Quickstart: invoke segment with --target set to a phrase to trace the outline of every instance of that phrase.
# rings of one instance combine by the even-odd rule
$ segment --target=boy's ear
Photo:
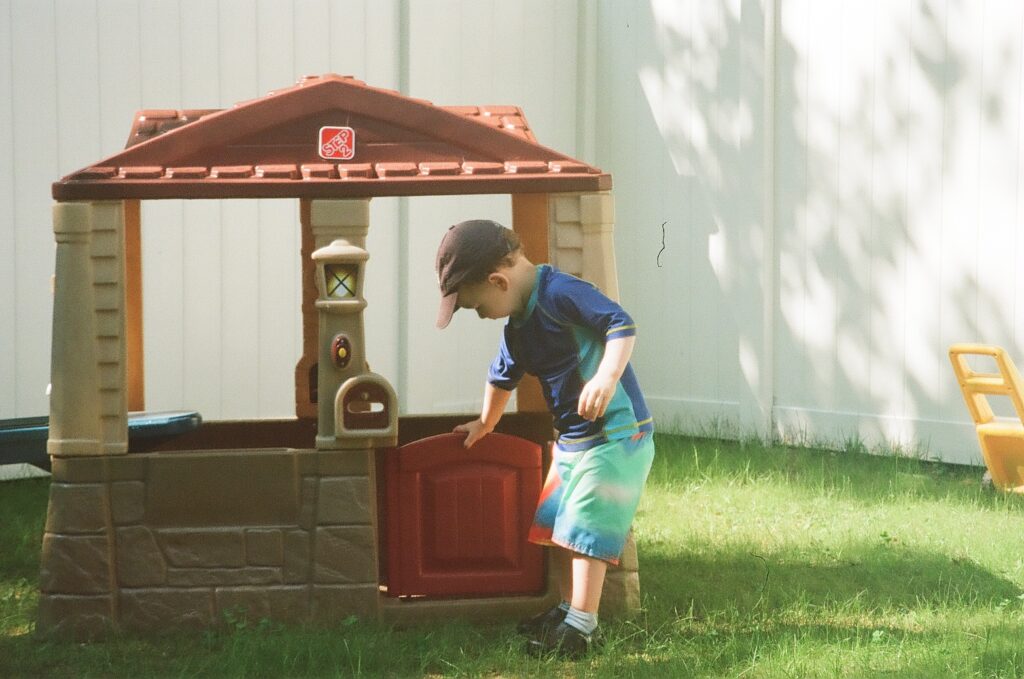
[[[488,282],[496,286],[504,292],[508,290],[510,286],[510,282],[508,278],[505,274],[498,272],[493,272],[488,275]]]

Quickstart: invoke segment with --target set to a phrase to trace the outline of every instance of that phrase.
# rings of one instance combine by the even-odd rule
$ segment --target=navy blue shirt
[[[538,376],[548,406],[559,434],[558,446],[567,451],[585,450],[609,441],[631,437],[640,433],[653,431],[653,423],[631,366],[626,366],[604,416],[592,422],[578,415],[579,397],[583,387],[596,373],[607,341],[636,335],[636,327],[632,319],[618,304],[607,297],[591,284],[546,265],[539,265],[533,290],[523,314],[508,318],[497,356],[489,369],[488,382],[497,388],[512,391],[525,373]]]

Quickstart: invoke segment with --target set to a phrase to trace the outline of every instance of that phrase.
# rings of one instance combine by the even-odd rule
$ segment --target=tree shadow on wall
[[[671,311],[646,320],[651,334],[673,338],[638,350],[652,362],[675,364],[652,378],[659,395],[757,403],[760,378],[776,372],[775,405],[782,419],[791,410],[794,421],[809,413],[838,414],[847,431],[816,431],[819,439],[861,435],[873,443],[914,438],[920,421],[968,421],[945,351],[956,340],[1001,343],[1017,356],[1023,355],[1014,310],[991,300],[995,276],[971,274],[973,264],[991,259],[1012,275],[1013,243],[977,236],[983,194],[962,196],[964,167],[977,167],[979,157],[953,141],[977,128],[992,134],[1010,125],[1018,91],[980,91],[978,54],[949,39],[946,26],[974,8],[957,0],[940,10],[923,1],[893,17],[885,5],[782,5],[775,41],[775,176],[764,173],[764,14],[760,2],[743,0],[739,3],[689,3],[688,14],[669,2],[639,6],[630,19],[643,34],[632,36],[650,63],[638,65],[650,116],[640,124],[656,128],[665,156],[633,161],[643,168],[674,168],[673,177],[660,180],[659,195],[623,200],[620,212],[639,215],[644,225],[668,221],[667,241],[688,247],[665,252],[654,269],[649,253],[626,261],[651,274],[637,294],[659,294],[656,306]],[[765,259],[763,200],[765,182],[773,182],[774,257]],[[996,77],[1013,69],[1020,47],[1011,43],[990,51],[998,56],[984,68]],[[774,267],[774,328],[763,327],[764,267]],[[766,333],[772,333],[773,365],[762,365]],[[857,40],[870,56],[850,51]],[[975,87],[985,96],[965,97]]]

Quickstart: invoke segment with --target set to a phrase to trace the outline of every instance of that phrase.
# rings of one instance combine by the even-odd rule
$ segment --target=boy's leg
[[[566,552],[567,561],[571,561],[566,571],[571,573],[571,605],[562,622],[543,631],[528,643],[527,652],[538,655],[553,651],[565,657],[576,658],[585,655],[596,642],[597,616],[607,565],[604,561],[566,550],[560,550]]]
[[[555,650],[565,657],[577,657],[589,651],[596,639],[597,617],[608,561],[615,563],[625,542],[654,453],[653,441],[649,435],[600,445],[586,451],[566,452],[556,448],[548,480],[543,491],[530,535],[530,541],[564,546],[572,567],[559,569],[559,583],[563,597],[569,591],[571,606],[561,623],[531,640],[527,648],[528,652],[540,654]],[[566,558],[557,551],[552,554],[554,559]],[[570,583],[564,582],[567,571],[572,573]]]
[[[579,554],[573,554],[572,563],[572,595],[570,600],[572,607],[590,614],[596,614],[599,607],[607,566],[607,562]]]
[[[519,622],[516,630],[520,633],[532,636],[542,636],[563,621],[569,609],[573,594],[572,586],[573,578],[572,552],[561,547],[551,546],[549,550],[549,567],[555,571],[560,597],[559,603],[550,609]]]
[[[573,602],[574,560],[573,556],[578,556],[569,550],[561,547],[556,546],[551,548],[552,566],[557,570],[559,589],[562,601]]]

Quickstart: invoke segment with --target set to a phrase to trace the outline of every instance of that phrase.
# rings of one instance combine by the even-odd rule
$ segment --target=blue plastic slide
[[[48,416],[0,420],[0,465],[5,464],[27,463],[46,470],[50,470],[50,459],[46,451],[46,443],[48,436]],[[190,411],[175,411],[171,412],[145,412],[129,413],[128,420],[129,450],[133,440],[172,436],[194,430],[200,426],[202,419],[198,412]]]

